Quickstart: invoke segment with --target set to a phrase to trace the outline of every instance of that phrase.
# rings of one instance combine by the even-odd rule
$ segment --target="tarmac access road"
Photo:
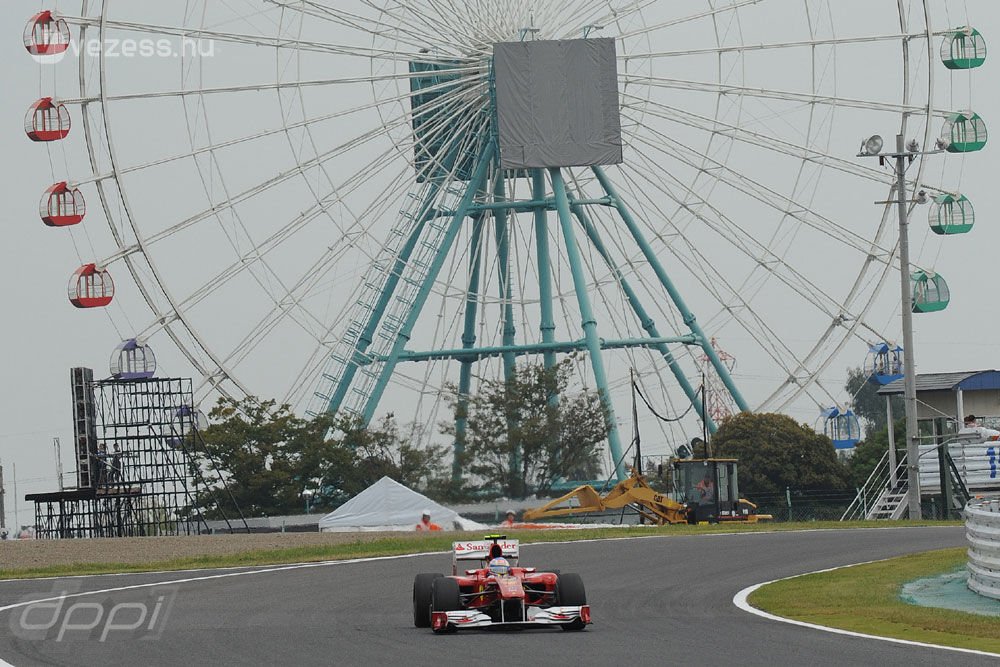
[[[421,665],[759,665],[769,667],[789,665],[998,665],[993,657],[838,635],[761,618],[737,609],[732,600],[738,591],[756,583],[805,572],[964,544],[962,526],[663,537],[523,546],[521,564],[579,572],[585,581],[595,623],[584,632],[570,633],[554,629],[507,632],[470,631],[441,637],[412,626],[412,578],[417,572],[450,571],[449,554],[299,566],[0,582],[0,665],[225,665],[236,664],[412,666]],[[10,606],[65,594],[61,607]]]

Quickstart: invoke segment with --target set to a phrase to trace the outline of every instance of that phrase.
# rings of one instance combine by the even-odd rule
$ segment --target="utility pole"
[[[630,369],[630,376],[632,407],[633,429],[633,441],[635,448],[635,470],[638,475],[643,475],[643,468],[641,454],[641,445],[637,411],[635,371],[634,367]],[[640,516],[640,523],[643,523],[641,515]]]
[[[894,164],[896,183],[896,199],[876,202],[876,204],[898,204],[901,307],[903,339],[904,400],[906,431],[907,483],[908,516],[912,520],[922,519],[919,471],[919,439],[917,423],[916,386],[916,369],[912,320],[913,302],[908,234],[908,212],[910,203],[927,203],[926,193],[921,191],[915,200],[910,200],[907,192],[905,176],[907,168],[917,157],[943,152],[940,145],[933,151],[921,151],[915,140],[907,146],[902,134],[896,136],[896,151],[887,153],[882,152],[883,142],[881,137],[876,135],[863,142],[859,157],[877,157],[882,166],[890,159]]]
[[[0,463],[0,531],[2,531],[6,528],[5,521],[5,507],[4,503],[5,489],[3,479],[3,467]]]
[[[908,236],[908,204],[905,176],[907,164],[916,156],[906,151],[903,134],[896,137],[896,152],[894,156],[896,164],[898,215],[899,221],[900,270],[901,274],[901,300],[904,365],[904,400],[906,431],[908,498],[908,515],[911,521],[922,519],[919,471],[919,446],[917,422],[916,387],[916,370],[912,321],[912,302],[911,277]]]
[[[64,492],[63,472],[63,468],[61,460],[61,445],[59,437],[53,437],[53,444],[56,463],[56,467],[58,479],[58,488],[60,492]]]
[[[12,476],[13,480],[12,482],[14,497],[14,525],[15,535],[20,529],[18,508],[17,487],[16,464],[12,463],[11,465],[12,469]]]

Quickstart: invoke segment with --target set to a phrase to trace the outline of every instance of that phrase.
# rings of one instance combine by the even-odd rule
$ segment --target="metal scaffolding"
[[[78,488],[60,492],[29,495],[26,500],[34,501],[38,538],[112,537],[199,534],[208,530],[196,501],[199,491],[208,491],[195,452],[199,449],[200,435],[190,379],[162,378],[93,381],[90,369],[73,369],[72,374]]]

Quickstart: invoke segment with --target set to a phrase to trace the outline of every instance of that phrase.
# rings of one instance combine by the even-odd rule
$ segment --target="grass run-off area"
[[[1000,653],[1000,618],[948,610],[915,606],[900,600],[900,590],[905,583],[958,570],[966,563],[967,557],[964,547],[918,554],[784,580],[763,587],[751,594],[749,601],[754,607],[782,617],[868,634],[954,647]]]
[[[428,535],[392,533],[381,536],[370,533],[347,539],[341,534],[329,533],[330,543],[324,543],[264,549],[254,548],[253,540],[247,541],[237,552],[215,553],[212,547],[231,546],[235,538],[255,537],[219,535],[197,538],[136,538],[130,543],[154,546],[154,540],[178,540],[195,547],[194,553],[180,557],[165,557],[152,548],[139,559],[128,562],[91,562],[85,554],[93,549],[88,548],[72,561],[46,565],[44,547],[30,566],[18,566],[10,562],[0,569],[0,579],[45,577],[232,567],[260,566],[399,555],[414,553],[449,551],[453,540],[482,538],[483,532]],[[777,523],[764,522],[754,525],[684,525],[657,527],[643,526],[565,530],[516,530],[504,531],[509,537],[521,540],[522,544],[563,541],[608,539],[629,537],[678,536],[718,533],[787,531],[796,530],[875,528],[886,528],[885,522],[821,522]],[[914,522],[906,525],[948,525],[941,522]],[[84,546],[92,540],[68,540]],[[65,545],[66,539],[48,543]],[[205,550],[198,552],[199,545],[205,545]]]

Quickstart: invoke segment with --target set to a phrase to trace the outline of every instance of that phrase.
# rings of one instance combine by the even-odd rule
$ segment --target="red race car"
[[[467,628],[526,627],[557,627],[569,631],[583,630],[591,621],[584,585],[578,574],[562,574],[558,571],[541,572],[518,565],[519,542],[499,535],[491,535],[480,541],[453,542],[453,572],[451,576],[434,573],[416,574],[413,587],[413,603],[414,625],[419,628],[431,627],[435,633],[447,633]],[[459,573],[459,563],[465,561],[479,561],[479,567]]]

